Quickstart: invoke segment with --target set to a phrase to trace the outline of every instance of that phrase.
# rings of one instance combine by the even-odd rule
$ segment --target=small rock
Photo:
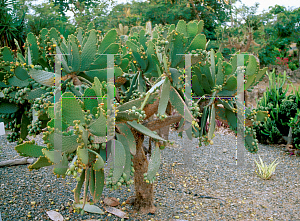
[[[114,197],[106,197],[103,201],[106,205],[114,207],[119,205],[121,203]]]
[[[226,153],[228,150],[225,148],[223,148],[223,153]]]

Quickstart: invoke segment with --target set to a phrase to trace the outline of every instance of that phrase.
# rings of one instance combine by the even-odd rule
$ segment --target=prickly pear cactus
[[[36,107],[43,106],[45,112],[41,112],[47,119],[43,138],[48,147],[41,147],[28,141],[17,146],[16,150],[21,154],[40,158],[37,162],[29,166],[31,170],[54,164],[54,173],[60,176],[71,175],[79,182],[74,191],[76,204],[80,203],[80,192],[84,185],[84,203],[85,205],[89,189],[95,203],[99,200],[104,186],[104,163],[112,161],[105,185],[113,189],[132,184],[131,176],[142,171],[135,171],[133,162],[136,157],[142,156],[140,146],[136,146],[141,135],[150,137],[157,145],[151,155],[148,170],[141,173],[145,178],[143,182],[149,185],[154,183],[160,163],[161,152],[168,141],[157,134],[156,130],[179,122],[179,131],[185,130],[189,138],[196,137],[206,145],[211,144],[215,132],[215,118],[230,125],[232,130],[236,130],[239,125],[243,124],[243,120],[237,117],[238,108],[244,107],[233,99],[237,92],[237,60],[235,55],[230,62],[226,62],[220,53],[206,50],[207,42],[205,35],[201,34],[203,27],[203,21],[192,21],[188,23],[181,21],[176,25],[156,25],[153,30],[147,25],[146,29],[137,26],[131,30],[127,40],[121,39],[115,29],[109,31],[102,37],[94,28],[85,33],[80,29],[66,40],[54,29],[42,32],[35,44],[34,38],[30,35],[25,63],[33,64],[25,72],[38,83],[47,87],[52,87],[53,74],[54,60],[50,53],[69,54],[73,56],[63,55],[61,62],[62,66],[63,94],[61,100],[61,112],[57,111],[59,106],[55,107],[53,102],[41,103],[39,98],[34,98]],[[246,148],[253,153],[258,150],[252,123],[266,120],[267,112],[246,110]],[[107,58],[105,54],[120,54],[114,59],[115,88],[115,114],[113,118],[107,103]],[[254,85],[263,77],[265,69],[258,69],[259,64],[249,55],[245,60],[245,70],[246,85],[245,90]],[[192,95],[197,97],[210,96],[210,100],[204,99],[186,101],[185,96],[186,79],[184,54],[191,54],[191,71]],[[18,106],[3,107],[10,115],[18,110]],[[33,133],[41,124],[40,117],[30,129]],[[231,96],[231,100],[224,101],[215,97]],[[6,50],[6,64],[10,65],[10,57]],[[25,93],[29,97],[38,95],[38,90],[31,94]],[[54,122],[61,122],[59,129]],[[209,121],[208,131],[204,128]],[[40,56],[35,56],[37,50]],[[41,59],[45,61],[43,67]],[[34,89],[38,89],[36,82]],[[98,99],[85,99],[91,97]],[[115,122],[115,126],[110,125]]]
[[[94,77],[98,77],[101,82],[106,80],[107,56],[102,54],[118,54],[120,46],[117,40],[117,34],[115,30],[111,31],[104,36],[102,36],[100,31],[94,30],[91,24],[86,32],[79,28],[75,34],[70,36],[66,39],[54,28],[41,30],[39,36],[29,33],[24,45],[25,55],[21,53],[20,47],[14,52],[6,47],[0,49],[0,98],[1,102],[0,115],[0,121],[4,121],[7,129],[9,129],[13,132],[7,137],[10,142],[17,141],[20,143],[27,139],[27,135],[35,135],[40,133],[50,119],[47,116],[43,108],[46,104],[54,102],[54,88],[55,74],[54,74],[56,54],[61,54],[61,63],[62,67],[61,74],[61,92],[71,92],[77,96],[83,96],[85,89],[90,87],[93,81]],[[128,60],[119,57],[116,63],[120,62],[120,67],[115,67],[115,77],[116,79],[123,74],[123,69],[126,71]]]

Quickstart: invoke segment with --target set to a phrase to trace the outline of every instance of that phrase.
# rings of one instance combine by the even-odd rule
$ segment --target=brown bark
[[[143,125],[149,129],[153,131],[158,130],[161,128],[168,126],[174,123],[176,123],[180,121],[182,117],[181,115],[173,115],[168,117],[163,121],[162,121],[159,119],[154,120],[149,122],[144,123]]]
[[[147,120],[148,119],[157,112],[159,104],[159,99],[155,99],[157,100],[152,104],[147,104],[144,108],[143,110],[145,111],[146,117],[144,120]]]
[[[244,92],[244,94],[245,106],[248,107],[249,106],[248,101],[248,93],[246,89]]]
[[[144,135],[140,133],[133,129],[131,129],[131,130],[134,135],[136,142],[136,154],[133,159],[133,164],[135,172],[134,176],[135,194],[134,201],[133,205],[135,210],[141,214],[154,213],[155,213],[156,208],[154,205],[154,185],[152,184],[147,184],[144,179],[144,173],[147,173],[148,169],[148,165],[149,163],[144,152],[143,147]]]
[[[25,158],[10,160],[0,162],[0,167],[10,166],[17,165],[29,164],[33,163],[35,159],[34,158],[30,158],[26,157]]]
[[[228,43],[225,47],[230,49],[235,48],[237,49],[235,50],[241,50],[239,51],[244,52],[248,51],[251,45],[252,44],[256,46],[260,46],[260,45],[256,43],[253,39],[253,36],[251,30],[248,34],[247,40],[247,44],[246,45],[242,42],[238,43],[237,41],[232,41],[232,40],[229,35],[228,38]]]
[[[199,18],[198,12],[193,1],[194,0],[189,0],[189,1],[192,6],[194,12],[198,21],[200,21],[200,16]]]

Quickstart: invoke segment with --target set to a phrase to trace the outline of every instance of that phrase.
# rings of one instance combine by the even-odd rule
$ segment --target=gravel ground
[[[289,220],[293,221],[300,220],[300,179],[299,157],[289,156],[281,149],[273,145],[260,145],[258,154],[252,154],[245,152],[245,167],[235,165],[236,147],[235,135],[227,135],[217,132],[213,145],[198,147],[198,142],[188,143],[172,132],[169,139],[175,141],[174,146],[167,146],[162,153],[162,160],[158,178],[155,184],[155,204],[157,208],[156,214],[140,215],[132,213],[131,206],[125,205],[130,220],[171,220],[175,219],[188,220]],[[71,190],[76,186],[72,178],[68,179],[56,178],[52,172],[51,167],[29,172],[27,165],[0,168],[0,212],[3,221],[34,220],[50,220],[45,212],[51,210],[56,210],[62,214],[66,220],[86,220],[90,219],[109,220],[121,220],[117,216],[107,214],[99,215],[88,214],[80,215],[69,210],[68,203],[72,203],[73,197]],[[263,180],[255,174],[255,166],[253,158],[258,159],[258,155],[268,164],[278,157],[280,163],[277,167],[274,176],[269,180]],[[4,136],[0,137],[0,152],[0,161],[11,159],[19,157],[14,149],[15,143],[8,143]],[[123,190],[111,191],[105,188],[103,194],[102,201],[106,196],[120,198],[121,203],[134,193],[134,185],[129,190],[123,186]],[[42,141],[41,136],[34,138],[39,145]],[[98,205],[103,208],[101,201]],[[30,205],[34,201],[36,205]],[[119,205],[117,209],[123,209]]]

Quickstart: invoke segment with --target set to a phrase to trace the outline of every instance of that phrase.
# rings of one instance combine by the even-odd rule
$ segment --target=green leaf
[[[8,62],[14,62],[14,58],[12,52],[9,47],[5,47],[7,46],[3,47],[2,51],[2,55],[3,61]]]
[[[201,19],[198,23],[198,34],[200,34],[203,30],[204,25],[204,21],[202,20]]]
[[[98,156],[97,159],[93,165],[93,169],[96,171],[98,171],[103,168],[104,168],[104,161],[100,155],[96,155]]]
[[[103,191],[104,185],[104,170],[99,170],[101,171],[95,171],[95,190],[93,195],[93,199],[94,203],[97,203],[100,199]]]
[[[211,71],[212,81],[215,82],[215,76],[216,72],[215,67],[215,53],[213,49],[211,49],[210,54],[210,60],[211,64],[210,69]]]
[[[136,144],[134,136],[131,131],[129,127],[126,124],[122,123],[123,124],[118,124],[118,126],[122,133],[124,133],[127,140],[130,151],[131,154],[134,155],[136,154]]]
[[[160,166],[161,156],[161,152],[159,146],[157,145],[152,154],[150,159],[148,168],[147,175],[148,180],[152,180],[156,175],[156,174],[158,171]]]
[[[73,72],[77,72],[79,70],[81,62],[81,57],[79,53],[78,45],[76,44],[76,40],[77,40],[75,36],[73,35],[71,35],[70,40],[72,51],[72,57],[71,64],[72,70]]]
[[[165,114],[166,109],[168,104],[170,91],[170,82],[168,78],[166,78],[162,87],[161,96],[159,101],[158,112],[158,113],[162,115]]]
[[[128,181],[130,177],[129,174],[130,176],[131,168],[131,155],[130,150],[128,144],[129,144],[128,141],[125,136],[124,136],[120,134],[116,133],[116,134],[118,141],[120,141],[123,145],[125,152],[126,157],[124,169],[123,174],[124,172],[127,176],[128,175],[125,180],[126,181]]]
[[[90,32],[89,30],[89,36],[86,42],[82,51],[81,58],[81,64],[80,71],[83,71],[88,70],[92,62],[94,61],[97,50],[97,35],[95,30],[91,30]]]
[[[175,85],[179,83],[179,79],[178,79],[181,75],[179,71],[177,69],[173,68],[169,68],[170,74],[171,72],[171,77],[173,81],[173,86],[175,83]]]
[[[115,43],[118,35],[117,36],[117,31],[115,29],[111,29],[113,30],[108,31],[105,35],[99,47],[98,52],[99,54],[103,54],[106,49],[110,44]]]
[[[183,54],[185,53],[184,49],[183,36],[179,34],[178,35],[174,35],[174,41],[172,42],[173,48],[173,50],[171,50],[171,54],[170,56],[171,60],[171,64],[170,67],[174,68],[178,66],[178,64],[182,61],[183,57],[182,53]]]
[[[39,49],[37,44],[37,40],[36,36],[32,33],[30,33],[32,32],[28,33],[27,38],[27,42],[30,44],[29,49],[31,50],[32,60],[33,64],[37,64],[37,62],[39,59]]]
[[[151,130],[144,126],[140,124],[135,121],[131,121],[130,123],[129,121],[126,123],[138,131],[142,133],[147,136],[151,137],[158,140],[165,141],[167,140],[165,140],[159,136],[153,133]]]
[[[81,189],[85,179],[85,169],[84,169],[81,174],[80,176],[80,180],[77,184],[75,189],[74,194],[75,203],[79,203],[80,199],[80,195]]]
[[[192,88],[194,92],[195,92],[197,96],[201,97],[205,94],[204,90],[203,90],[199,80],[197,76],[195,75],[193,75],[192,80]]]
[[[85,110],[90,110],[91,114],[94,107],[98,107],[98,100],[95,98],[96,96],[95,90],[91,89],[92,88],[87,88],[84,92],[84,104]]]
[[[255,74],[256,72],[256,70],[258,65],[256,59],[252,54],[249,58],[249,62],[246,68],[246,70],[245,74],[249,76],[251,76]]]
[[[222,62],[221,58],[219,58],[218,62],[217,66],[218,64],[218,69],[217,76],[216,85],[222,85],[224,82],[224,75],[222,69]]]
[[[215,130],[215,124],[216,126],[215,117],[215,105],[213,104],[211,108],[210,120],[210,124],[208,134],[208,139],[211,140],[214,132]]]
[[[111,146],[111,152],[113,160],[112,163],[113,173],[112,180],[113,184],[117,183],[117,182],[120,178],[124,170],[124,169],[126,158],[125,150],[123,145],[120,141],[116,140],[115,141],[115,145],[116,146]],[[113,145],[113,141],[112,144]]]
[[[27,127],[31,122],[25,113],[22,114],[21,125],[20,132],[21,132],[20,134],[20,138],[24,139],[23,140],[27,137],[28,133],[28,129]]]
[[[66,155],[67,154],[63,154],[63,155],[60,162],[59,163],[55,165],[53,170],[54,174],[59,175],[65,175],[67,171],[68,167],[68,159]]]
[[[181,97],[179,93],[178,93],[174,87],[171,87],[170,96],[170,100],[171,104],[186,121],[191,122],[192,122],[193,117],[189,109],[182,98]]]
[[[19,79],[15,76],[14,76],[10,78],[9,77],[8,81],[10,85],[17,87],[25,87],[29,85],[29,83],[28,79],[27,79],[23,81]]]

